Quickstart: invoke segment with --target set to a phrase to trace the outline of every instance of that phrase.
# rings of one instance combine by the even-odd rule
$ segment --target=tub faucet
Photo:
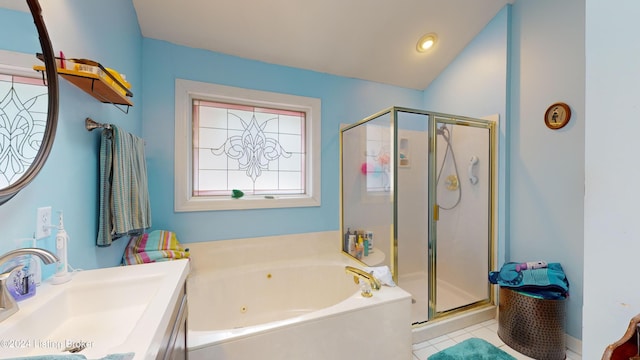
[[[350,266],[345,266],[345,270],[347,274],[352,274],[354,277],[354,281],[356,284],[360,284],[363,278],[366,282],[363,284],[361,284],[362,288],[361,296],[366,297],[371,297],[372,295],[371,290],[379,290],[381,287],[381,283],[372,273],[368,273],[361,269]]]
[[[8,291],[7,284],[8,279],[12,273],[21,269],[22,269],[23,265],[17,265],[0,274],[0,323],[18,311],[18,305],[16,301]],[[0,256],[0,266],[1,266],[8,261],[19,256],[28,255],[36,255],[46,264],[51,264],[57,262],[58,258],[52,253],[46,250],[38,248],[22,248],[20,249],[12,250]]]

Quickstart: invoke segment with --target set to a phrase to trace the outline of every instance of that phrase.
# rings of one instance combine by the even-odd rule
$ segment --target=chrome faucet
[[[23,265],[17,265],[0,274],[0,323],[18,311],[19,308],[17,302],[9,292],[7,286],[7,281],[12,273],[23,268]],[[38,248],[22,248],[20,249],[12,250],[0,256],[0,266],[14,258],[25,255],[36,255],[46,264],[52,264],[60,260],[52,253],[46,250]]]
[[[371,297],[372,295],[371,290],[379,290],[381,287],[381,283],[372,273],[368,273],[361,269],[350,266],[345,266],[345,273],[354,275],[354,281],[356,284],[360,284],[362,279],[367,280],[361,288],[362,289],[361,294],[364,297]]]

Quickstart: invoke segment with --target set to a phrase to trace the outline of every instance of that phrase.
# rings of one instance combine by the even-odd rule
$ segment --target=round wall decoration
[[[547,127],[553,130],[557,130],[565,126],[569,121],[571,117],[571,112],[570,107],[565,103],[559,102],[550,106],[546,111],[544,120]]]

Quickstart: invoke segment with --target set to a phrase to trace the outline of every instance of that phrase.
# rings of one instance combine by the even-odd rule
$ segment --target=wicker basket
[[[500,286],[499,301],[498,336],[510,347],[521,353],[538,360],[562,360],[566,358],[566,346],[564,325],[565,321],[565,300],[549,300],[539,299],[516,292]]]

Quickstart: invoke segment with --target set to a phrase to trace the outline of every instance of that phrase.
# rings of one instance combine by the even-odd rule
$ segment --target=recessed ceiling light
[[[437,40],[437,35],[433,33],[428,33],[430,34],[423,35],[418,41],[416,45],[416,50],[419,52],[424,52],[428,50],[434,46]]]

